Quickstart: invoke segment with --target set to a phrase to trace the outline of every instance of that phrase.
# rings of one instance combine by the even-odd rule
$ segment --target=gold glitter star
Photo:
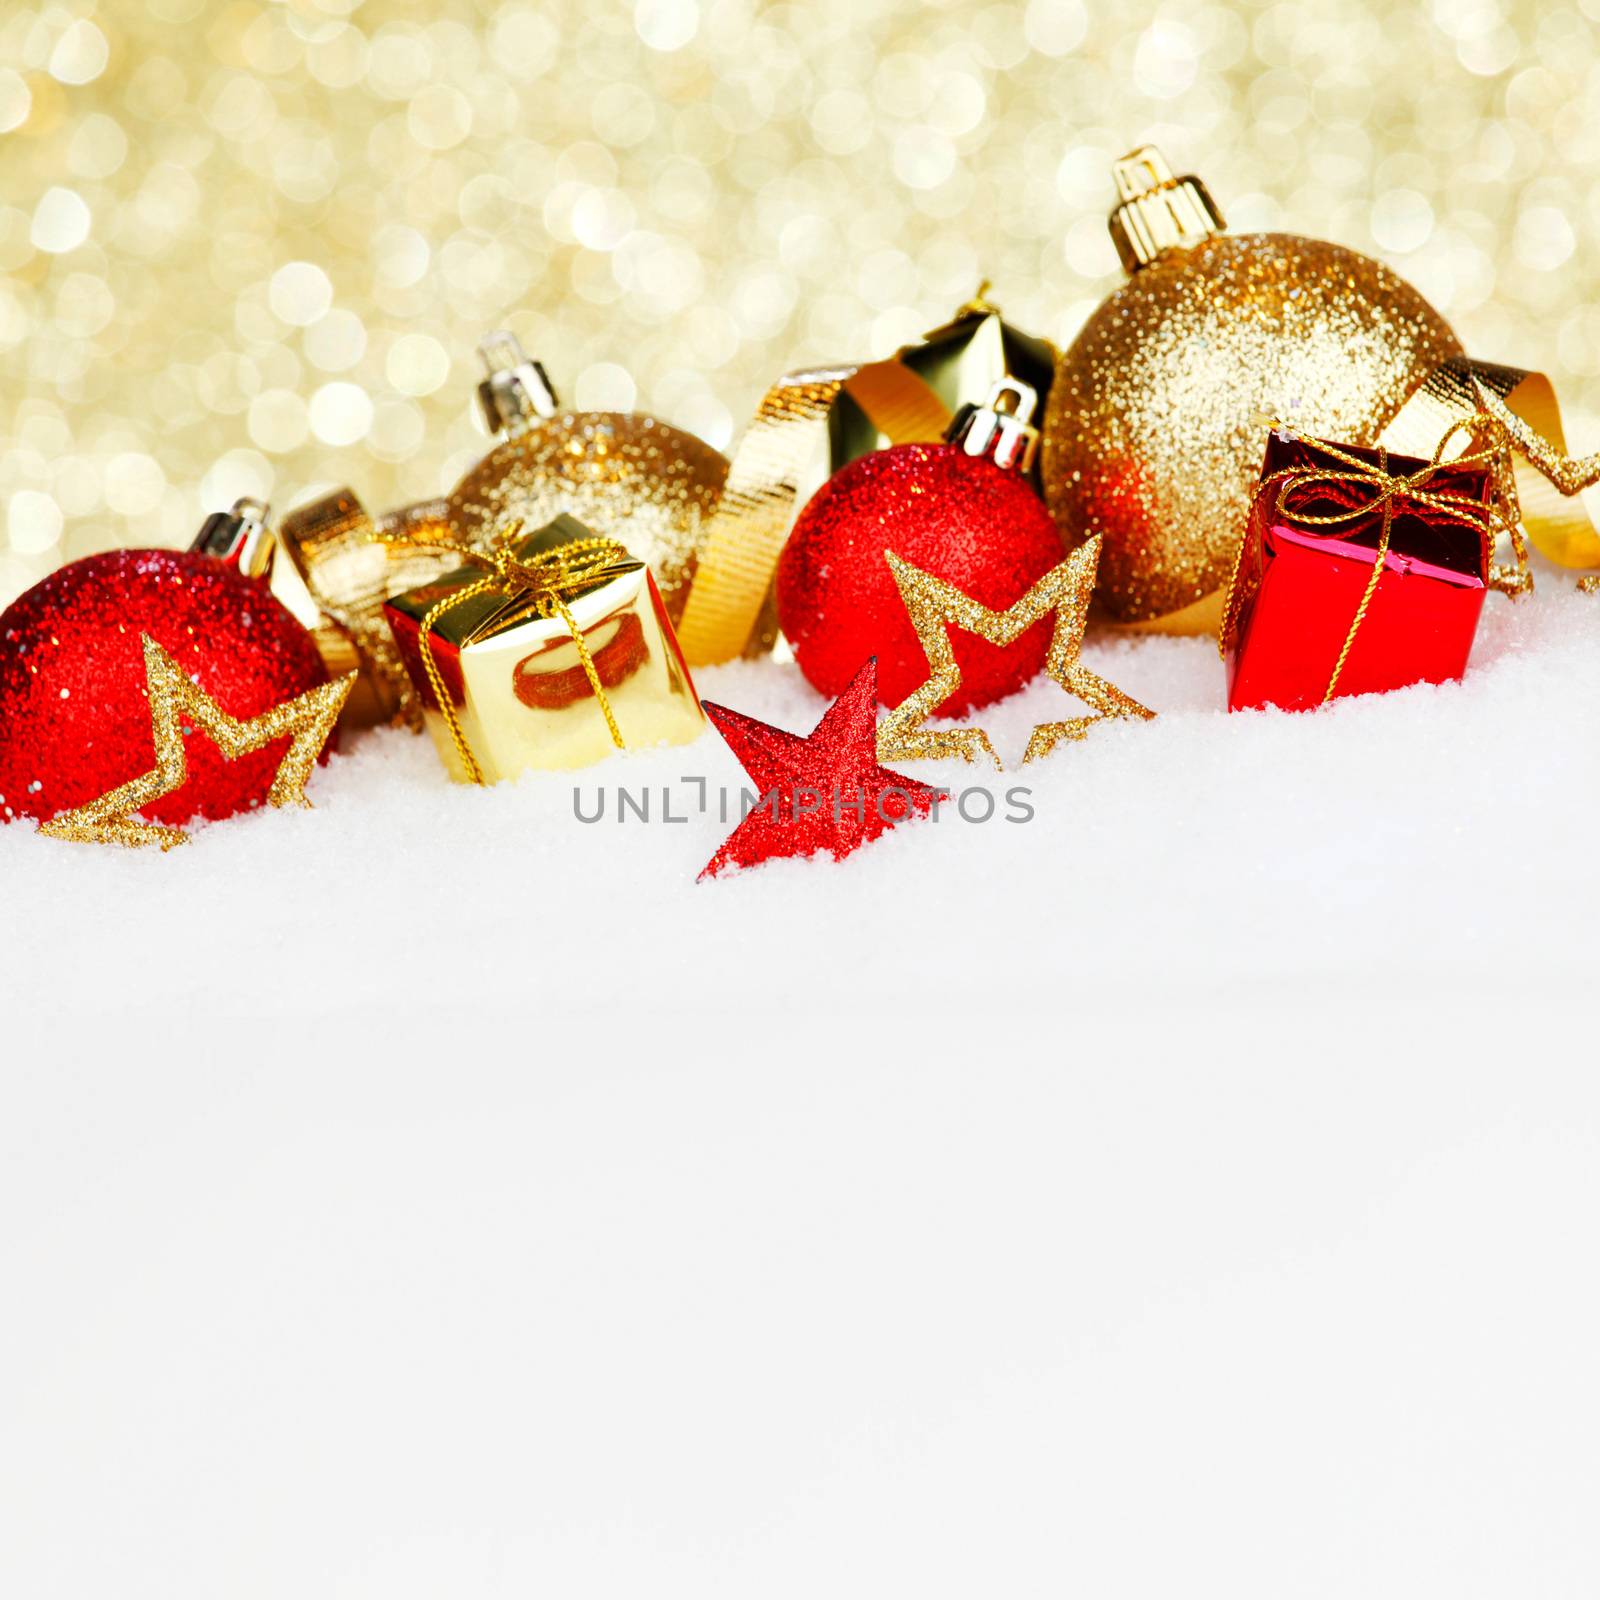
[[[227,760],[234,760],[289,734],[294,735],[267,796],[272,805],[309,804],[303,790],[312,768],[356,679],[353,673],[303,694],[243,723],[230,717],[185,674],[173,658],[147,634],[142,638],[157,765],[149,772],[80,807],[62,813],[40,826],[41,834],[76,842],[114,843],[132,847],[154,844],[165,850],[188,840],[182,828],[136,820],[132,813],[181,787],[188,775],[181,718],[185,714],[210,737]]]
[[[878,732],[879,762],[954,755],[971,762],[981,751],[1002,766],[984,730],[976,728],[929,730],[920,726],[959,686],[962,678],[946,625],[952,624],[1002,647],[1010,644],[1034,623],[1054,610],[1056,619],[1045,671],[1055,682],[1089,706],[1095,714],[1035,726],[1029,740],[1023,764],[1048,753],[1060,739],[1080,739],[1094,722],[1108,717],[1152,718],[1156,714],[1080,664],[1079,657],[1100,549],[1097,535],[1045,575],[1005,612],[994,612],[948,584],[886,550],[885,555],[932,671],[929,680],[883,719]]]

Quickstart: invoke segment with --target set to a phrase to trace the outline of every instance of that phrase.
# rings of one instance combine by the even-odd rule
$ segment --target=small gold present
[[[501,538],[487,552],[461,551],[464,566],[387,601],[383,612],[423,709],[424,721],[452,777],[461,782],[492,783],[529,769],[560,770],[584,767],[619,749],[691,742],[706,725],[689,673],[649,568],[614,540],[598,537],[574,517],[562,515],[533,535]]]

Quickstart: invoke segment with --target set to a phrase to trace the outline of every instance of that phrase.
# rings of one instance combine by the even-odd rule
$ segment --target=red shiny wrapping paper
[[[1226,657],[1229,711],[1275,706],[1295,711],[1320,706],[1368,582],[1382,531],[1381,511],[1332,527],[1300,523],[1280,509],[1281,472],[1319,469],[1342,474],[1350,469],[1310,440],[1274,432],[1269,436],[1260,485],[1249,517],[1237,581],[1236,620]],[[1419,682],[1448,682],[1464,673],[1487,588],[1490,551],[1481,529],[1402,499],[1394,515],[1383,572],[1334,691],[1340,697],[1386,691]],[[1294,492],[1293,512],[1325,516],[1375,501],[1376,489],[1368,484],[1331,483]],[[1427,491],[1487,503],[1492,490],[1483,468],[1442,465],[1426,483]],[[1425,468],[1425,461],[1390,454],[1386,471],[1401,477]],[[1379,466],[1379,452],[1340,446],[1346,453]]]

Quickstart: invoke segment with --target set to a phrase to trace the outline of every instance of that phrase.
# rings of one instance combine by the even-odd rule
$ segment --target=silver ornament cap
[[[1031,420],[1038,403],[1037,390],[1019,378],[1007,377],[997,380],[982,406],[965,405],[957,414],[945,438],[969,456],[990,459],[1003,469],[1030,472],[1041,436]]]
[[[190,546],[191,552],[207,556],[235,569],[248,579],[266,578],[274,561],[275,537],[269,524],[270,508],[266,502],[251,498],[239,498],[229,512],[214,512],[205,519]]]
[[[510,437],[526,432],[536,421],[553,417],[558,411],[558,400],[542,364],[528,357],[515,334],[505,329],[490,333],[478,346],[487,373],[477,390],[480,411],[490,432]]]

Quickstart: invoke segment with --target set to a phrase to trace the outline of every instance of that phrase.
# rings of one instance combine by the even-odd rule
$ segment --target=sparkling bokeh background
[[[636,0],[72,0],[13,4],[0,17],[0,603],[66,558],[117,543],[184,544],[201,514],[248,492],[286,506],[340,481],[380,508],[446,489],[485,448],[471,413],[478,337],[498,324],[517,330],[569,403],[648,409],[726,449],[772,377],[799,363],[886,353],[942,319],[985,278],[1019,327],[1065,341],[1119,274],[1105,228],[1111,158],[1148,139],[1207,180],[1235,230],[1269,227],[1321,235],[1380,255],[1424,289],[1477,355],[1549,370],[1564,395],[1574,445],[1592,449],[1600,400],[1599,0],[1339,0],[1012,0]]]

